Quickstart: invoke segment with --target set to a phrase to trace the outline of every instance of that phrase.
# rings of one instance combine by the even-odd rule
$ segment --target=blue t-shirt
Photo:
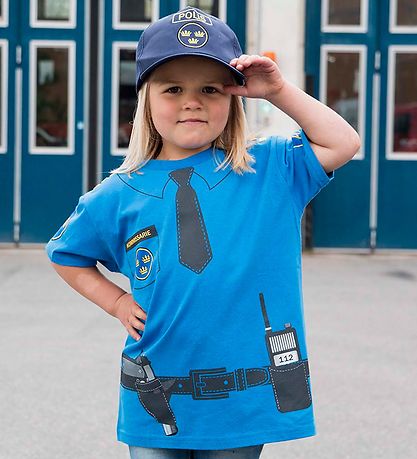
[[[69,266],[94,267],[98,261],[112,271],[120,272],[129,278],[134,299],[148,314],[141,341],[127,337],[121,361],[121,382],[117,433],[119,441],[144,447],[194,449],[227,449],[313,436],[315,431],[303,314],[301,254],[301,219],[305,206],[334,177],[323,170],[302,130],[290,138],[273,137],[257,142],[250,151],[257,161],[253,166],[257,173],[236,174],[230,167],[217,171],[213,151],[209,149],[180,160],[151,160],[141,170],[144,174],[112,175],[91,191],[82,196],[76,209],[47,245],[47,252],[53,262]],[[224,151],[216,150],[218,160],[224,159]]]

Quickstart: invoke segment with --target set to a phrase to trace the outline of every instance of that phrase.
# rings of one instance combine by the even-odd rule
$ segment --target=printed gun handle
[[[168,381],[164,382],[165,388],[157,377],[155,377],[149,361],[146,356],[139,356],[136,360],[143,370],[143,378],[136,378],[135,385],[139,400],[149,414],[151,414],[157,421],[163,425],[164,432],[168,436],[175,435],[178,431],[174,414],[169,404],[169,400],[170,396],[169,392],[164,391],[168,388],[167,384],[172,385],[176,381]]]

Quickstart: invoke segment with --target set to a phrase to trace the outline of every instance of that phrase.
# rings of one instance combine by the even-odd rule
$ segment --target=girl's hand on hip
[[[247,83],[243,86],[233,85],[225,85],[224,88],[227,93],[250,98],[260,98],[267,99],[271,96],[278,93],[284,85],[285,81],[281,73],[277,64],[270,58],[263,56],[242,54],[239,58],[231,59],[230,64],[245,75]]]
[[[139,320],[139,318],[145,320],[147,316],[145,312],[134,300],[131,294],[125,293],[116,301],[115,310],[115,317],[119,319],[126,329],[128,331],[129,335],[137,341],[142,338],[141,337],[136,330],[144,330],[145,324]]]

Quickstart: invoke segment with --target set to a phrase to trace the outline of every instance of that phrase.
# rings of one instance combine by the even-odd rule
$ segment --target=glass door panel
[[[389,17],[390,31],[392,33],[417,33],[417,0],[390,0],[390,13]]]
[[[390,74],[389,83],[389,99],[388,103],[389,111],[387,127],[388,140],[387,141],[387,157],[394,159],[408,159],[417,154],[417,47],[407,49],[396,47],[391,47],[389,57]]]
[[[114,88],[113,95],[113,107],[112,111],[115,115],[113,119],[112,132],[112,146],[111,155],[124,155],[126,154],[132,128],[132,124],[137,100],[135,88],[136,82],[136,64],[135,59],[136,43],[119,43],[113,43],[113,80]]]
[[[7,27],[9,22],[8,13],[9,4],[8,0],[0,0],[0,27]]]
[[[32,27],[43,28],[72,28],[76,27],[76,20],[77,0],[31,0],[30,5],[30,23]]]
[[[209,14],[214,16],[219,17],[219,1],[217,0],[188,0],[184,2],[184,7],[186,6],[190,6],[195,7]]]
[[[146,22],[150,23],[152,19],[153,0],[120,0],[120,22]]]
[[[70,4],[70,0],[38,0],[37,5],[37,12],[36,16],[37,20],[67,21],[70,19]]]
[[[397,0],[397,11],[396,24],[402,26],[417,26],[417,2],[414,0]]]
[[[356,129],[362,137],[365,131],[364,120],[365,73],[364,69],[366,58],[366,47],[339,46],[323,45],[322,50],[321,91],[320,100],[338,113]],[[363,159],[363,148],[355,155],[355,159]]]
[[[347,3],[346,0],[328,0],[328,25],[360,25],[361,11],[361,0],[351,0]]]
[[[230,14],[230,10],[232,9],[236,15],[239,14],[243,14],[244,12],[243,7],[241,11],[239,1],[240,0],[236,0],[239,4],[235,6],[233,0],[226,1],[228,0],[180,0],[180,9],[184,8],[188,6],[197,8],[211,15],[218,17],[224,21],[228,21],[227,16],[227,11],[229,8],[229,26],[230,24],[230,20],[232,17]]]
[[[54,153],[73,153],[73,128],[74,124],[73,113],[73,105],[74,99],[72,92],[74,88],[73,73],[74,61],[73,57],[74,43],[55,43],[52,48],[41,42],[31,42],[31,52],[33,60],[31,73],[33,90],[32,95],[30,153],[46,153],[49,149]]]
[[[366,31],[368,19],[368,0],[352,0],[348,1],[344,0],[322,0],[322,30],[326,32],[340,32],[338,33],[348,32],[352,33]]]
[[[7,69],[7,62],[8,44],[6,40],[0,40],[0,154],[5,154],[7,150],[7,141],[6,137],[7,127],[7,79],[8,74]]]
[[[157,20],[159,17],[159,0],[114,0],[112,5],[113,27],[115,29],[136,30],[146,28],[151,22]]]

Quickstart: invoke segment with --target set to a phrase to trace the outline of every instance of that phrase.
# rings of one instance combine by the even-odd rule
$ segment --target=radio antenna
[[[271,328],[267,314],[265,305],[263,293],[259,293],[259,295],[262,311],[263,316],[265,324],[265,330],[270,332]]]

